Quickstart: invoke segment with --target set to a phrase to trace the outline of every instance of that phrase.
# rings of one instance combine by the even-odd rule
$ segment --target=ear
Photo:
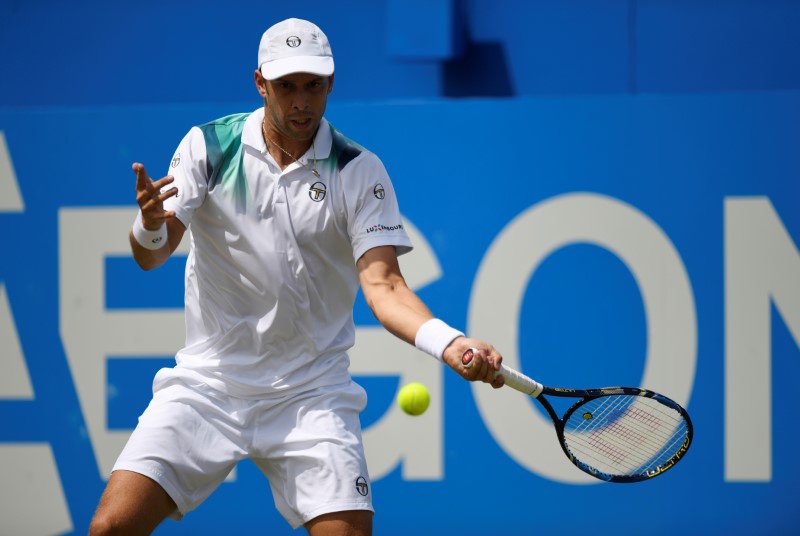
[[[259,69],[254,71],[254,81],[258,91],[262,98],[267,98],[267,81],[264,79],[262,74]]]
[[[328,94],[330,94],[333,89],[334,83],[334,79],[335,73],[332,73],[329,77],[329,81]]]

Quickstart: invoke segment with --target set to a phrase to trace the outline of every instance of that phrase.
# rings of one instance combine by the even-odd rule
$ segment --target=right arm
[[[167,240],[161,248],[153,250],[143,247],[134,237],[133,230],[128,234],[134,259],[142,269],[149,270],[160,266],[166,261],[179,245],[186,228],[182,222],[175,216],[175,211],[165,211],[163,202],[177,194],[178,190],[174,187],[162,192],[162,189],[173,182],[174,178],[170,176],[165,177],[157,181],[152,181],[148,176],[144,166],[139,163],[134,163],[132,167],[136,175],[136,199],[140,209],[142,222],[145,229],[152,231],[158,230],[162,225],[166,225],[167,231]]]

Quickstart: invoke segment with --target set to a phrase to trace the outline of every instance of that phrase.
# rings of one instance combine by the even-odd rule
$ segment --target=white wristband
[[[435,318],[427,321],[420,327],[415,337],[415,345],[417,348],[441,361],[443,358],[443,354],[448,345],[456,338],[465,334],[451,327],[441,320]]]
[[[164,246],[167,240],[167,226],[163,223],[158,230],[152,231],[145,228],[143,224],[141,211],[139,211],[132,227],[132,232],[135,239],[142,247],[151,250],[157,250]]]

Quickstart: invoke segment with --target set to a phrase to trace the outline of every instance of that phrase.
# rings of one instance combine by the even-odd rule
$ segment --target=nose
[[[299,90],[296,94],[294,101],[294,108],[298,110],[305,110],[309,108],[309,104],[310,100],[308,92],[304,90]]]

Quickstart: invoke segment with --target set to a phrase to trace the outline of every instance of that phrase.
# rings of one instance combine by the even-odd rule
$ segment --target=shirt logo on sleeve
[[[174,155],[174,156],[171,162],[171,168],[175,168],[180,164],[181,160],[181,156],[179,152]]]
[[[312,201],[317,202],[322,202],[324,199],[327,193],[325,184],[321,182],[314,182],[309,189],[309,196]]]
[[[383,185],[379,183],[377,184],[376,184],[373,190],[373,194],[377,199],[382,200],[385,198],[385,191]]]
[[[369,493],[369,488],[368,484],[366,480],[363,476],[359,476],[356,480],[355,486],[357,491],[360,495],[365,496]]]
[[[404,228],[402,224],[392,225],[376,224],[366,229],[366,233],[386,232],[400,230]]]

